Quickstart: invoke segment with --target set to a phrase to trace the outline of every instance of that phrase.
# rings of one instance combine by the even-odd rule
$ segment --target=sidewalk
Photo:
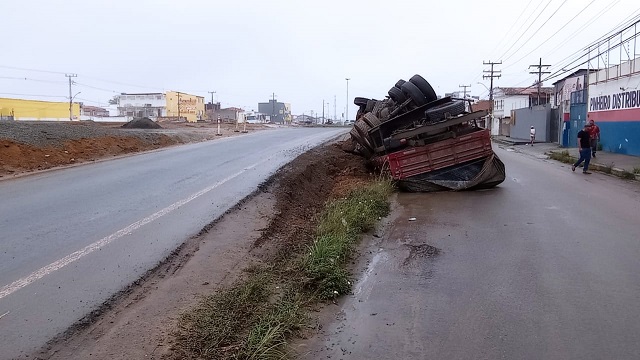
[[[590,170],[600,171],[624,177],[625,173],[634,173],[634,169],[640,169],[640,157],[602,151],[597,151],[596,158],[592,158],[589,166]],[[518,152],[524,153],[539,158],[549,158],[550,152],[556,152],[560,153],[567,150],[569,154],[577,159],[579,156],[578,148],[564,148],[554,143],[536,143],[532,146],[521,144],[517,141],[507,140],[501,137],[493,139],[494,143],[499,146],[505,148],[511,148]],[[636,174],[636,179],[640,180],[639,174]]]

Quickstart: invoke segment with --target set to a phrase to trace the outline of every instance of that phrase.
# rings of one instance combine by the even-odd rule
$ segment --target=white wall
[[[166,107],[166,94],[140,95],[135,95],[125,94],[123,95],[119,95],[119,107],[130,107],[128,106],[137,107],[143,107],[147,104],[151,104],[151,107]]]

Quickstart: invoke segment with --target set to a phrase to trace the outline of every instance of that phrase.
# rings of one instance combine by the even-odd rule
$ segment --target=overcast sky
[[[82,91],[76,98],[90,105],[105,105],[110,97],[120,92],[153,92],[176,90],[211,97],[206,91],[216,91],[216,99],[224,105],[257,110],[257,103],[267,101],[274,92],[278,101],[291,103],[294,114],[321,112],[323,99],[330,103],[328,111],[333,117],[335,95],[338,118],[344,112],[348,77],[350,104],[354,95],[382,99],[398,79],[407,79],[417,73],[425,77],[439,94],[460,90],[459,85],[471,85],[471,95],[487,96],[486,88],[476,83],[482,80],[483,61],[503,61],[503,76],[496,81],[496,86],[529,86],[537,77],[528,73],[528,66],[537,63],[540,57],[555,71],[564,67],[575,57],[562,61],[640,11],[640,2],[633,0],[498,0],[417,1],[335,0],[314,1],[276,0],[269,1],[162,0],[0,0],[2,38],[0,52],[0,97],[10,97],[65,101],[68,96],[68,83],[64,73],[76,73],[74,92]],[[348,111],[353,119],[356,108],[352,103]]]

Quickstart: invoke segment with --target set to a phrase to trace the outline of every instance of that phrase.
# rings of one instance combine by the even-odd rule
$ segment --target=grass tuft
[[[278,360],[288,358],[287,340],[299,334],[308,324],[307,303],[321,299],[333,299],[350,291],[349,273],[344,268],[362,232],[372,229],[376,222],[389,211],[388,197],[394,189],[390,181],[377,181],[352,192],[345,198],[329,202],[321,215],[313,242],[302,252],[305,247],[289,248],[286,257],[278,257],[266,267],[253,266],[247,270],[247,278],[236,283],[233,287],[203,298],[198,305],[181,316],[175,336],[172,357],[176,359],[188,358],[207,359],[257,359]],[[311,238],[300,240],[310,242]]]
[[[570,153],[566,150],[564,150],[560,152],[556,151],[552,151],[550,154],[550,158],[564,163],[572,164],[576,162],[577,160],[578,159],[570,155]]]
[[[350,255],[361,233],[371,230],[380,217],[385,216],[389,210],[388,197],[394,188],[390,181],[378,181],[371,185],[355,190],[345,198],[336,200],[328,204],[325,211],[321,216],[316,237],[302,261],[302,269],[309,279],[308,287],[313,290],[320,299],[333,299],[348,292],[351,287],[348,273],[343,267]]]
[[[634,167],[633,169],[633,173],[636,174],[640,174],[640,167]]]
[[[612,162],[607,165],[603,167],[602,171],[607,174],[611,174],[615,165],[615,164],[616,163]]]
[[[247,322],[251,322],[252,318],[264,311],[263,307],[271,294],[268,276],[260,273],[252,274],[246,281],[239,283],[231,288],[203,298],[197,306],[181,316],[176,337],[177,343],[181,345],[176,348],[177,354],[187,358],[194,356],[198,358],[211,359],[223,357],[239,343],[243,333],[243,329]]]
[[[635,180],[636,178],[635,174],[631,172],[624,170],[620,173],[620,175],[619,176],[624,179],[631,180]]]

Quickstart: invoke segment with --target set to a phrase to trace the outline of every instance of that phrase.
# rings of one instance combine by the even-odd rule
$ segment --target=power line
[[[542,14],[550,4],[553,0],[549,0],[549,1],[544,7],[542,10],[534,19],[520,36],[516,41],[512,43],[512,44],[504,53],[500,58],[503,58],[515,45],[526,33],[537,20]]]
[[[0,79],[17,80],[21,80],[38,82],[49,83],[62,83],[63,81],[46,80],[29,78],[25,77],[14,77],[4,76],[0,76]]]
[[[528,53],[523,56],[519,59],[514,62],[510,65],[503,68],[503,70],[508,68],[518,63],[538,49],[545,44],[558,33],[568,25],[574,20],[591,5],[597,0],[593,0],[579,12],[570,20],[567,22],[559,29],[549,37],[542,42],[535,48]],[[518,52],[516,50],[516,52],[514,54]],[[505,59],[506,60],[509,58]]]
[[[40,97],[60,98],[67,98],[67,96],[51,95],[44,95],[32,94],[14,93],[0,93],[2,95],[21,96]]]
[[[534,0],[530,0],[526,6],[525,6],[520,14],[512,24],[510,28],[505,32],[505,36],[497,43],[495,47],[491,52],[492,53],[496,52],[504,40],[511,36],[508,35],[513,35],[517,33],[521,30],[525,23],[526,22],[522,22],[521,21],[520,26],[516,32],[511,32],[516,24],[518,23],[522,16],[526,11],[529,7],[533,1]]]
[[[523,42],[521,46],[517,49],[510,55],[506,58],[504,59],[505,61],[514,56],[521,49],[542,29],[556,14],[566,3],[569,0],[564,0],[560,5],[544,22],[540,27],[533,32],[529,38]]]
[[[0,68],[4,68],[8,69],[24,71],[39,72],[43,73],[60,74],[67,74],[64,72],[52,71],[46,70],[42,70],[26,68],[16,67],[12,66],[0,65]]]

